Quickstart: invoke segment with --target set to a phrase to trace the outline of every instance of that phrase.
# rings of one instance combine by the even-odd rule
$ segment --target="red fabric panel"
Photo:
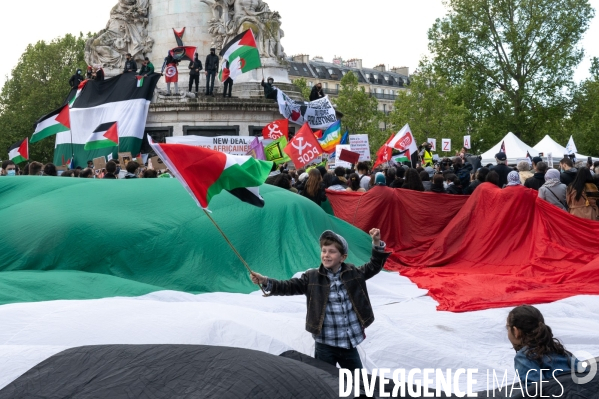
[[[575,217],[538,198],[536,191],[517,186],[504,189],[485,183],[478,187],[470,197],[376,187],[364,194],[326,191],[336,216],[366,231],[374,227],[381,228],[382,236],[393,253],[386,266],[389,270],[396,270],[421,287],[429,290],[429,295],[439,302],[438,310],[466,311],[549,302],[581,294],[599,294],[599,223]]]

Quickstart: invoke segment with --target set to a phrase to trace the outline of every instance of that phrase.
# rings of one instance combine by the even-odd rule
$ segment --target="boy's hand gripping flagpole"
[[[251,275],[253,272],[247,263],[239,253],[225,234],[215,221],[211,216],[208,210],[204,209],[203,210],[206,215],[214,225],[223,237],[227,243],[246,268]],[[258,285],[263,293],[263,296],[267,296],[267,295],[263,288],[261,284]]]

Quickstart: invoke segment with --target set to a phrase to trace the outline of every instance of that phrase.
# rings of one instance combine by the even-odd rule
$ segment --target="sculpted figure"
[[[85,51],[85,58],[88,65],[101,65],[106,68],[122,68],[126,53],[131,53],[133,58],[137,61],[142,61],[144,54],[151,51],[153,43],[147,32],[149,0],[119,0],[110,13],[110,19],[105,29],[87,41]]]

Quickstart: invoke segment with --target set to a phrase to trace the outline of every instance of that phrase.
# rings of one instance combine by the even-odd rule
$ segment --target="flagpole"
[[[214,225],[237,256],[246,268],[250,274],[253,273],[253,272],[247,263],[239,253],[225,234],[222,230],[218,225],[214,219],[210,216],[209,212],[205,209],[203,209],[203,210],[206,215]],[[264,296],[268,296],[267,295],[263,288],[261,284],[259,284],[260,288],[264,295]]]

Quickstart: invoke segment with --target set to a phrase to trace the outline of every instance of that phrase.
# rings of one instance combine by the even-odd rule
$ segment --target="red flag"
[[[193,61],[195,53],[197,48],[194,46],[180,46],[169,50],[169,54],[176,60],[182,61],[181,60]]]
[[[392,147],[387,146],[390,142],[395,136],[395,134],[392,134],[385,144],[378,150],[376,154],[377,156],[376,161],[373,167],[374,170],[378,165],[387,162],[391,159],[392,151]]]
[[[164,75],[165,75],[165,79],[167,83],[174,83],[178,82],[178,72],[176,64],[172,63],[167,65]]]
[[[283,136],[285,136],[288,141],[289,139],[288,135],[288,131],[289,121],[286,119],[277,120],[272,122],[263,128],[262,132],[264,139],[270,139],[275,140]]]
[[[322,154],[322,149],[307,122],[302,127],[285,148],[284,151],[292,160],[296,167],[302,167],[308,164],[320,155]]]

